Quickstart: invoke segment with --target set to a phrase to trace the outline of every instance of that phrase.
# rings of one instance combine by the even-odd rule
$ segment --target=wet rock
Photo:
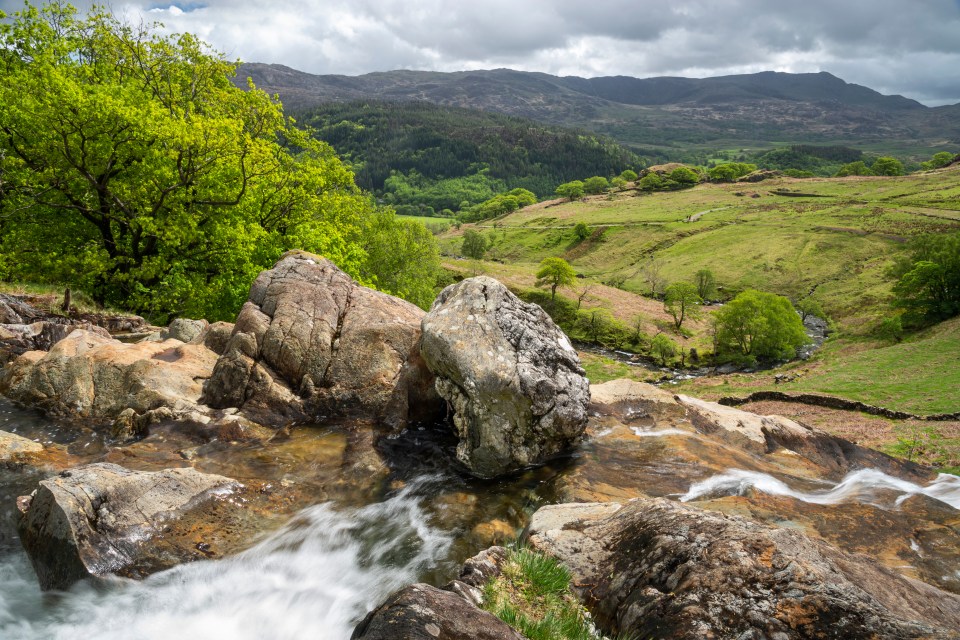
[[[44,448],[41,444],[15,434],[4,431],[0,431],[0,466],[15,466],[22,463],[38,454],[43,452]]]
[[[238,407],[258,422],[276,424],[305,419],[320,419],[334,414],[373,418],[396,428],[423,418],[442,408],[432,388],[432,378],[419,357],[420,321],[424,312],[408,302],[360,286],[326,258],[300,252],[288,252],[272,269],[261,273],[253,284],[249,299],[242,309],[232,335],[204,391],[205,401],[215,408]]]
[[[22,543],[30,558],[43,589],[63,589],[79,579],[110,574],[138,577],[207,555],[198,551],[192,540],[178,535],[178,529],[191,529],[191,521],[217,498],[239,488],[237,481],[221,476],[201,473],[190,468],[148,472],[132,471],[113,464],[99,463],[71,469],[42,482],[29,500],[19,503],[23,512],[18,527]]]
[[[209,377],[216,361],[216,354],[201,345],[187,345],[175,340],[126,344],[90,331],[76,330],[51,348],[49,352],[29,351],[18,358],[0,372],[0,392],[15,401],[41,409],[54,415],[91,419],[107,422],[115,420],[124,410],[131,409],[138,415],[163,407],[176,412],[195,412],[202,387],[202,381]]]
[[[423,584],[414,584],[395,593],[383,604],[369,614],[357,627],[351,636],[352,640],[459,640],[466,638],[477,640],[522,640],[522,636],[505,623],[457,594]]]
[[[591,409],[602,414],[615,416],[624,421],[630,421],[639,417],[656,416],[660,418],[685,416],[686,412],[672,394],[650,384],[624,379],[617,379],[603,383],[590,385]]]
[[[454,424],[460,441],[456,455],[476,476],[493,477],[544,461],[568,448],[584,431],[591,391],[576,353],[564,334],[540,307],[520,301],[504,285],[491,278],[477,276],[444,289],[423,321],[422,353],[429,369],[437,376],[436,389],[452,408]]]
[[[769,527],[740,518],[704,511],[663,499],[640,499],[624,504],[568,504],[543,507],[535,513],[529,528],[530,545],[559,559],[572,570],[574,587],[602,630],[656,638],[897,638],[956,637],[955,629],[960,628],[960,597],[902,576],[864,556],[849,554],[794,530]]]

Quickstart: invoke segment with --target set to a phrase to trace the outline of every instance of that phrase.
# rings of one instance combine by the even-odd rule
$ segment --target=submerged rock
[[[659,499],[638,499],[628,503],[566,504],[543,507],[535,513],[528,531],[531,546],[560,560],[572,570],[574,586],[599,626],[608,632],[658,638],[891,638],[955,637],[960,624],[960,597],[918,581],[909,579],[864,556],[849,554],[794,530],[776,528]]]
[[[442,290],[423,322],[422,355],[436,378],[436,389],[453,410],[453,421],[460,440],[456,455],[476,476],[494,477],[543,461],[563,451],[579,438],[585,428],[590,397],[589,386],[576,353],[565,335],[540,307],[522,302],[499,282],[486,276],[468,279]]]
[[[83,577],[116,574],[131,577],[141,577],[186,561],[210,556],[211,539],[194,540],[195,523],[190,523],[219,496],[226,495],[240,486],[236,481],[223,476],[201,473],[191,468],[169,469],[159,472],[138,472],[108,463],[97,463],[63,472],[58,476],[43,481],[29,499],[17,502],[23,512],[18,526],[22,544],[30,557],[42,589],[64,589]]]
[[[375,419],[395,427],[426,417],[440,408],[430,377],[419,356],[420,326],[423,311],[406,301],[360,286],[326,258],[302,252],[288,252],[272,269],[261,273],[251,287],[250,297],[240,313],[232,335],[204,391],[204,400],[215,408],[238,407],[258,421],[275,424],[347,414]]]

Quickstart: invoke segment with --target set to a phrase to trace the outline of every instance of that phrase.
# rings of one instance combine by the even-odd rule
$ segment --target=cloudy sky
[[[643,77],[664,75],[700,77],[771,70],[794,72],[825,71],[885,93],[899,93],[931,105],[960,103],[960,0],[672,0],[388,0],[182,0],[161,2],[112,0],[113,11],[164,23],[169,30],[194,32],[234,59],[282,64],[313,73],[357,74],[402,68],[444,71],[501,67],[579,76],[624,75]],[[10,13],[22,6],[22,2],[0,0],[0,8]]]

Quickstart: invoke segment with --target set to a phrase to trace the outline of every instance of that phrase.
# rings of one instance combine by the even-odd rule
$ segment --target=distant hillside
[[[362,76],[312,75],[278,65],[251,63],[241,66],[238,83],[250,76],[259,87],[280,95],[289,110],[298,111],[325,103],[358,100],[422,101],[440,105],[472,108],[529,118],[547,123],[587,128],[643,150],[684,149],[700,146],[768,145],[775,142],[823,142],[870,145],[886,150],[915,150],[960,144],[960,106],[930,108],[901,96],[886,96],[868,88],[846,82],[828,73],[794,74],[772,72],[701,79],[663,77],[643,79],[622,76],[594,78],[564,77],[503,69],[455,72],[396,71],[366,74]]]
[[[465,201],[476,204],[501,191],[519,187],[528,189],[540,197],[551,195],[559,183],[592,175],[614,176],[628,168],[638,168],[639,158],[619,144],[591,133],[542,124],[526,119],[475,110],[439,106],[418,102],[383,102],[366,100],[361,102],[329,103],[302,111],[300,120],[316,129],[318,137],[330,143],[341,156],[354,167],[357,184],[382,196],[395,205],[425,205],[435,210],[456,209]]]

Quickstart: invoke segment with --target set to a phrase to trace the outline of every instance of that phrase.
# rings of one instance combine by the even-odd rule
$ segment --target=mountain
[[[868,145],[879,150],[922,153],[938,144],[956,147],[960,142],[960,119],[954,118],[960,106],[930,108],[900,95],[888,96],[859,85],[848,83],[826,72],[803,74],[768,72],[700,79],[667,77],[641,79],[622,76],[593,78],[565,77],[503,69],[445,73],[404,70],[372,73],[360,76],[313,75],[279,65],[247,63],[239,69],[238,84],[251,77],[258,87],[279,95],[289,110],[296,112],[324,103],[360,100],[417,101],[503,113],[558,125],[580,127],[610,136],[639,150],[715,148],[769,145],[775,142],[821,142]]]

